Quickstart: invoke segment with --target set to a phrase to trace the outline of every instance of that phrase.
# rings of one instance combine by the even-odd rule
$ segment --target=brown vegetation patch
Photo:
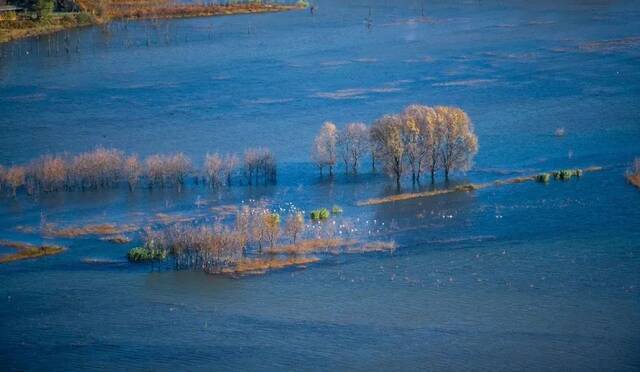
[[[49,236],[67,238],[72,238],[89,235],[112,236],[138,231],[139,227],[129,224],[125,225],[105,224],[92,224],[83,226],[60,228],[53,224],[47,224],[43,227],[42,232],[45,236]]]
[[[487,187],[489,184],[464,184],[454,188],[420,192],[412,193],[405,193],[393,195],[381,198],[374,198],[363,201],[357,203],[358,206],[363,206],[383,204],[407,200],[418,198],[429,197],[446,194],[457,192],[466,192],[481,189]]]
[[[198,217],[194,216],[188,216],[177,214],[172,215],[163,213],[156,213],[154,220],[162,224],[184,223],[193,222]]]
[[[210,208],[210,211],[214,214],[218,216],[232,216],[236,214],[239,210],[238,206],[234,205],[221,205],[219,206],[215,206]]]
[[[272,270],[277,270],[289,267],[297,267],[304,266],[308,264],[317,262],[320,260],[315,257],[286,257],[288,258],[248,259],[244,259],[237,262],[231,267],[222,269],[219,271],[207,273],[216,274],[220,273],[225,274],[237,274],[241,275],[262,274]]]
[[[271,254],[302,255],[312,253],[324,253],[337,254],[344,253],[349,254],[358,253],[375,252],[392,251],[397,248],[396,242],[382,242],[384,241],[363,242],[338,238],[332,238],[330,239],[314,239],[301,241],[294,244],[269,248],[264,252]]]
[[[2,240],[0,240],[0,246],[16,249],[18,252],[8,255],[0,256],[0,263],[5,263],[19,260],[30,259],[58,254],[65,250],[63,247],[52,245],[37,246],[32,244],[21,242]]]
[[[357,243],[355,241],[336,238],[332,239],[315,239],[300,241],[294,244],[273,247],[265,250],[266,253],[273,254],[284,254],[295,255],[319,252],[333,252],[348,245]]]
[[[167,1],[138,1],[134,2],[116,1],[109,1],[110,5],[107,11],[110,18],[171,18],[194,17],[257,13],[285,11],[299,8],[298,6],[274,4],[234,4],[226,5],[197,3],[187,4],[178,4]]]
[[[102,237],[101,240],[116,244],[126,244],[132,242],[131,238],[128,237],[124,235],[113,235],[115,236],[110,236]]]
[[[639,188],[640,188],[640,174],[633,174],[627,176],[627,180],[633,185]]]

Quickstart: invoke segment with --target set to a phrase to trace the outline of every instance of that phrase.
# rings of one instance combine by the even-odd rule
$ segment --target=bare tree
[[[338,132],[334,123],[330,122],[325,122],[321,128],[319,133],[315,138],[312,154],[312,158],[314,162],[319,168],[321,175],[324,167],[329,167],[329,175],[333,175],[333,167],[335,166],[337,159],[337,150]]]
[[[167,159],[168,167],[170,176],[174,181],[177,187],[179,192],[180,192],[185,181],[187,175],[191,172],[193,168],[191,160],[185,154],[180,152],[171,156]]]
[[[127,157],[124,164],[124,171],[130,191],[134,190],[141,176],[143,171],[142,166],[139,161],[137,155],[132,155]]]
[[[223,167],[223,177],[225,178],[227,185],[231,185],[232,178],[234,173],[238,167],[240,161],[237,155],[233,154],[228,154],[224,156]],[[275,170],[275,160],[272,166]]]
[[[273,183],[276,182],[277,168],[275,155],[267,148],[250,148],[245,151],[244,156],[244,174],[249,184],[252,184],[253,180],[257,183],[261,177],[265,184],[269,182]]]
[[[291,215],[290,215],[285,224],[285,234],[290,237],[293,244],[295,244],[298,236],[304,231],[304,216],[302,212],[297,212]]]
[[[25,167],[21,166],[13,166],[9,168],[5,175],[5,180],[6,184],[12,189],[12,194],[15,198],[17,189],[25,184],[25,179],[26,171]]]
[[[152,185],[157,184],[164,185],[166,177],[166,171],[163,156],[156,154],[148,156],[145,160],[145,163],[147,170],[149,181]]]
[[[223,173],[223,160],[221,156],[217,153],[211,154],[207,153],[205,159],[204,168],[211,188],[221,186],[224,178]]]
[[[251,235],[252,241],[258,244],[258,252],[262,254],[262,250],[263,242],[267,240],[268,232],[268,227],[266,223],[266,218],[265,216],[269,214],[269,211],[264,208],[257,208],[252,211],[251,226]]]
[[[250,238],[250,233],[251,211],[248,206],[242,206],[236,213],[235,230],[238,235],[240,245],[242,246],[243,254],[245,253],[246,247]]]
[[[277,242],[279,238],[280,234],[280,215],[277,213],[266,213],[263,215],[264,221],[266,228],[266,237],[269,244],[272,249]]]
[[[385,115],[374,123],[371,129],[371,143],[375,150],[376,157],[382,161],[388,174],[394,178],[398,189],[400,188],[400,181],[404,171],[404,161],[405,151],[404,144],[402,139],[403,121],[399,115]]]
[[[469,170],[474,156],[478,150],[478,141],[468,116],[464,111],[456,107],[451,107],[439,106],[435,108],[437,119],[437,123],[440,127],[442,131],[442,140],[440,146],[440,154],[446,181],[451,171],[458,170]]]
[[[359,164],[362,158],[369,148],[369,133],[368,129],[364,123],[350,123],[345,128],[338,136],[339,151],[344,162],[345,166],[345,171],[348,173],[350,169],[353,173],[357,173]]]

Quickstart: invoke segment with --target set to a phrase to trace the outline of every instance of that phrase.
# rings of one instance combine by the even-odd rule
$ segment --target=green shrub
[[[551,177],[549,173],[544,173],[536,175],[535,180],[538,182],[544,183],[548,183]]]
[[[325,220],[329,218],[329,211],[325,208],[324,208],[312,211],[310,216],[313,221],[316,221]]]
[[[575,176],[576,177],[580,177],[582,174],[582,170],[578,169],[565,169],[567,170],[563,170],[556,172],[554,172],[554,177],[557,179],[564,180],[568,180]]]
[[[134,262],[144,262],[158,260],[164,260],[166,257],[166,251],[159,249],[153,249],[146,246],[144,247],[137,247],[133,248],[127,253],[127,257],[129,261]]]
[[[334,205],[332,208],[331,213],[335,215],[343,213],[343,209],[339,206],[338,205]]]

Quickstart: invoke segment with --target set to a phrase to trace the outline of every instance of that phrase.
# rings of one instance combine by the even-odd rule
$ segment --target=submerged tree
[[[141,176],[143,172],[143,168],[136,154],[131,156],[127,157],[125,161],[124,168],[124,173],[127,179],[128,186],[130,191],[133,191],[138,183]]]
[[[340,153],[345,165],[345,172],[349,173],[350,169],[354,173],[358,173],[358,167],[362,158],[369,149],[369,131],[364,123],[350,123],[345,128],[338,136],[338,142],[340,150]]]
[[[318,166],[321,176],[324,167],[329,167],[329,175],[333,175],[333,167],[335,166],[337,159],[337,152],[338,132],[334,123],[330,122],[325,122],[321,128],[319,134],[315,137],[312,155],[313,162]]]
[[[451,107],[439,106],[435,108],[437,124],[442,132],[441,142],[439,147],[442,164],[446,179],[448,180],[450,172],[456,170],[469,170],[474,156],[478,150],[478,142],[477,137],[473,131],[472,125],[467,114],[457,107]]]
[[[4,178],[7,186],[11,188],[13,197],[17,196],[16,195],[17,189],[25,184],[25,179],[26,171],[25,167],[21,166],[11,166],[6,173]]]
[[[304,223],[304,215],[300,212],[296,212],[289,216],[285,224],[285,233],[291,240],[293,244],[295,244],[298,236],[304,231],[305,224]]]
[[[403,113],[405,120],[406,126],[410,128],[405,132],[412,134],[408,142],[408,159],[415,179],[419,182],[422,171],[428,171],[431,176],[431,181],[434,182],[435,177],[435,173],[440,165],[440,147],[442,132],[438,127],[436,120],[436,113],[434,109],[430,107],[421,105],[411,105],[406,107]]]
[[[400,181],[404,171],[404,165],[405,147],[402,139],[403,127],[403,119],[398,115],[385,115],[374,123],[371,129],[371,143],[375,149],[376,157],[382,161],[387,172],[391,176],[395,179],[397,188],[400,189]]]

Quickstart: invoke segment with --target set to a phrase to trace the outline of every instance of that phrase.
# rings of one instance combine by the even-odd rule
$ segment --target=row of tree
[[[363,123],[350,123],[342,130],[338,130],[334,123],[325,122],[315,138],[312,150],[312,159],[322,175],[323,169],[328,168],[330,176],[340,159],[344,164],[345,171],[357,173],[362,160],[370,153],[372,168],[375,172],[376,162],[382,163],[386,172],[394,179],[399,188],[402,177],[409,173],[413,183],[419,182],[423,173],[428,172],[433,183],[437,171],[441,170],[448,181],[451,171],[464,171],[470,168],[474,156],[478,150],[478,141],[468,115],[458,107],[439,106],[433,107],[418,105],[409,105],[399,114],[386,115],[376,120],[369,128]]]
[[[98,148],[74,156],[62,155],[44,155],[26,165],[16,165],[6,169],[0,165],[0,189],[9,189],[14,196],[19,188],[24,187],[29,194],[62,190],[94,190],[113,187],[125,181],[132,192],[142,182],[146,180],[149,187],[164,187],[173,185],[180,191],[189,176],[193,176],[196,183],[202,182],[214,187],[229,185],[234,177],[242,175],[248,184],[263,182],[271,183],[276,181],[276,159],[272,152],[265,148],[250,148],[245,151],[243,161],[235,154],[222,155],[210,153],[206,155],[203,169],[199,170],[194,167],[190,158],[183,153],[150,155],[141,161],[136,154],[126,154],[118,149]]]

